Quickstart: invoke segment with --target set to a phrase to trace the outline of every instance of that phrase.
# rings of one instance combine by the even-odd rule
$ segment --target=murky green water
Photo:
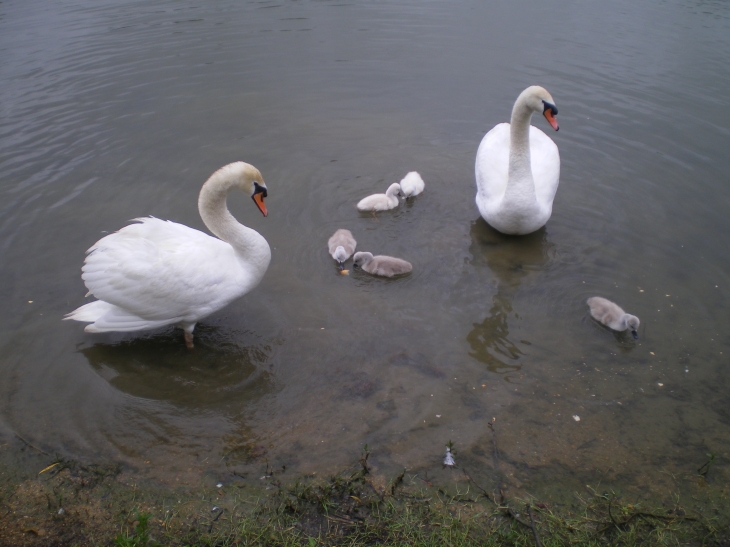
[[[618,481],[649,489],[673,475],[690,475],[715,452],[717,477],[730,478],[729,314],[730,151],[730,6],[723,2],[565,3],[282,1],[200,3],[185,0],[150,2],[6,2],[0,5],[0,295],[0,422],[6,434],[16,434],[44,450],[78,458],[113,458],[166,480],[284,465],[296,472],[326,471],[353,461],[367,442],[379,469],[439,468],[446,441],[458,447],[457,462],[475,469],[490,469],[492,439],[486,423],[494,417],[502,461],[516,484],[535,490],[557,482]],[[133,217],[152,215],[204,229],[196,209],[199,186],[216,168],[237,159],[257,165],[269,186],[269,218],[262,218],[245,196],[229,200],[235,216],[264,235],[272,247],[272,264],[258,289],[198,325],[195,351],[186,351],[179,329],[139,334],[91,335],[61,317],[86,301],[80,271],[86,248]],[[560,148],[563,173],[548,227],[526,238],[503,238],[481,220],[475,205],[474,158],[482,135],[498,122],[508,121],[513,101],[524,86],[543,84],[558,102],[561,131],[550,135]],[[339,227],[351,229],[360,249],[403,257],[414,264],[413,275],[395,280],[373,279],[360,272],[340,277],[326,250],[327,239]],[[355,202],[399,179],[417,169],[427,183],[424,195],[376,219],[356,212]],[[586,318],[586,297],[608,296],[642,319],[639,342],[613,334]]]

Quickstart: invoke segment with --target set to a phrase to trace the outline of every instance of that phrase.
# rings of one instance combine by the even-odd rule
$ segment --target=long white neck
[[[530,122],[533,111],[527,103],[526,95],[523,91],[516,101],[513,108],[510,124],[510,140],[508,182],[504,200],[518,200],[522,203],[527,204],[532,202],[536,204],[535,187],[531,166],[529,134],[530,130]]]
[[[261,262],[265,261],[267,266],[270,259],[270,250],[267,242],[258,232],[239,223],[227,208],[226,200],[228,192],[235,186],[239,186],[242,178],[240,170],[248,168],[248,164],[239,163],[217,170],[204,184],[199,195],[198,206],[201,218],[210,231],[222,240],[230,244],[238,254],[248,261]]]
[[[401,189],[399,183],[392,183],[386,191],[386,195],[388,198],[390,203],[397,205],[399,201],[398,200],[398,195]]]

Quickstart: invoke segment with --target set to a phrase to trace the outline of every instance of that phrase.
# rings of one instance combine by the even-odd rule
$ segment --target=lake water
[[[730,4],[721,1],[563,2],[416,1],[362,2],[343,0],[22,2],[0,3],[0,422],[2,430],[50,453],[88,460],[110,459],[124,463],[141,476],[195,483],[202,476],[251,473],[256,479],[267,465],[296,473],[329,472],[354,462],[367,443],[374,467],[387,475],[403,468],[438,473],[446,442],[454,442],[457,462],[483,477],[495,476],[489,420],[493,420],[506,487],[528,491],[602,483],[665,492],[715,454],[714,481],[730,481],[730,313],[730,184]],[[88,246],[135,217],[151,215],[206,230],[196,211],[199,187],[215,169],[237,159],[259,167],[269,187],[267,219],[242,195],[228,200],[234,216],[269,240],[273,260],[259,288],[198,324],[195,350],[186,350],[180,329],[93,336],[62,316],[87,301],[79,272]],[[532,83],[548,88],[560,109],[558,134],[538,115],[532,121],[558,144],[562,162],[560,185],[547,227],[527,237],[502,237],[482,221],[475,205],[474,158],[483,133],[508,118],[518,93]],[[357,272],[341,277],[326,250],[327,238],[340,227],[352,230],[359,249],[406,258],[415,266],[412,275],[389,281]],[[424,194],[377,218],[355,211],[356,201],[399,180],[414,169],[427,181]],[[588,318],[585,300],[595,294],[612,299],[642,319],[639,341],[610,332]]]

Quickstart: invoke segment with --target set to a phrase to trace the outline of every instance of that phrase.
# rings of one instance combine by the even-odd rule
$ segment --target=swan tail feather
[[[84,305],[65,315],[63,320],[73,320],[83,322],[94,322],[111,308],[113,306],[106,302],[99,300]]]
[[[97,333],[104,332],[129,332],[153,329],[180,322],[180,318],[176,318],[160,320],[149,320],[135,315],[105,301],[99,300],[86,304],[67,314],[63,319],[91,323],[84,328],[85,332]]]

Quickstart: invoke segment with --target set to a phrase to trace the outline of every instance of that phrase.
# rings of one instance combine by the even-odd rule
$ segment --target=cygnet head
[[[400,196],[401,192],[401,188],[399,182],[398,184],[397,182],[390,185],[387,190],[386,193],[387,196]]]
[[[355,268],[361,267],[369,262],[373,259],[373,254],[369,252],[356,252],[353,257],[353,263]]]
[[[559,112],[551,95],[547,90],[540,86],[530,86],[522,92],[515,105],[516,108],[522,98],[525,101],[529,108],[536,112],[541,112],[554,130],[559,130],[559,125],[555,117]]]
[[[338,261],[341,269],[344,267],[344,262],[348,257],[347,253],[343,246],[338,246],[335,250],[333,254],[333,258]]]
[[[639,318],[633,315],[629,314],[625,314],[623,317],[625,323],[630,330],[634,339],[638,339],[638,331],[640,324]]]

